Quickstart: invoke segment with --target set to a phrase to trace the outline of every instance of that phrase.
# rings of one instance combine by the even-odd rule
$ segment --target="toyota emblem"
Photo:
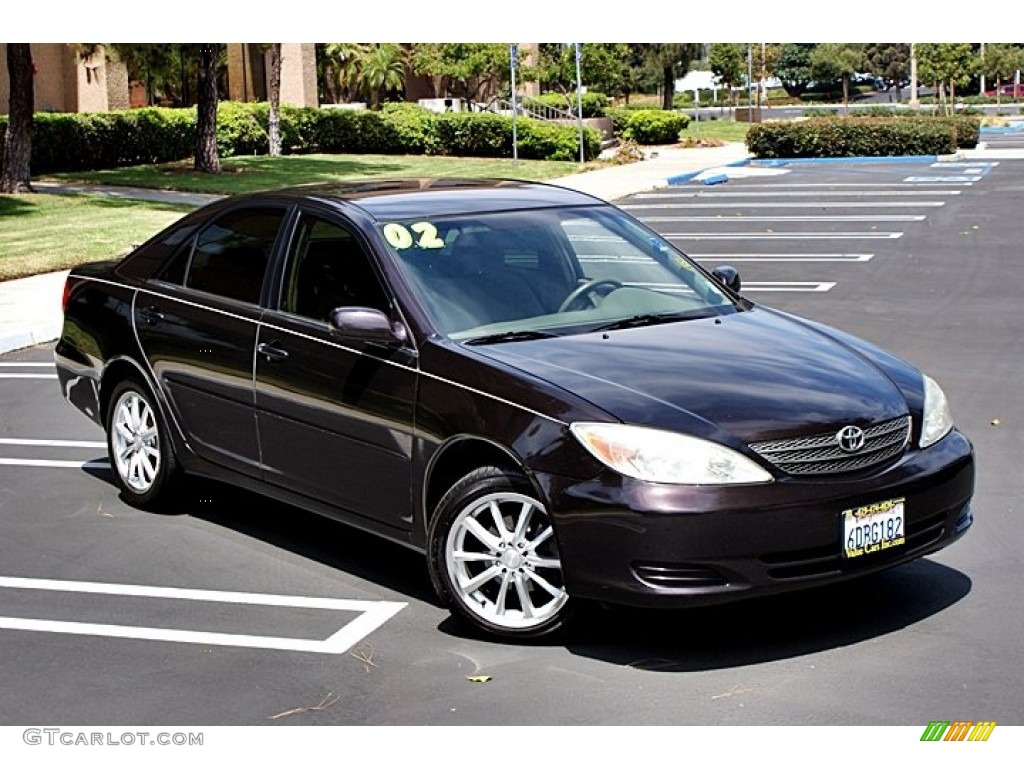
[[[865,433],[861,428],[854,426],[846,426],[839,431],[836,436],[837,443],[842,450],[847,453],[854,453],[860,450],[864,446],[865,440]]]

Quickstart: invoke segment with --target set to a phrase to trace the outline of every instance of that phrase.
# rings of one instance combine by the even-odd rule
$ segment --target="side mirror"
[[[712,271],[712,275],[724,285],[736,293],[740,293],[741,289],[741,279],[737,269],[728,265],[722,265],[717,267]]]
[[[407,330],[401,322],[392,322],[386,314],[379,310],[366,307],[340,307],[333,310],[330,315],[330,324],[333,331],[343,339],[366,342],[375,342],[388,345],[403,344],[407,339]]]

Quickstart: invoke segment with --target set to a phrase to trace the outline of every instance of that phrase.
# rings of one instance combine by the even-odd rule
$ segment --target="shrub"
[[[609,97],[602,93],[588,91],[582,95],[582,114],[583,118],[604,117],[611,102]],[[577,101],[574,93],[566,94],[550,92],[541,95],[535,99],[553,108],[577,114]]]
[[[560,125],[533,120],[524,120],[517,125],[518,156],[524,159],[577,160],[579,156],[579,133],[575,127]],[[584,155],[586,159],[593,159],[599,155],[601,146],[601,137],[599,132],[590,128],[584,128]]]
[[[643,110],[630,113],[621,136],[626,139],[631,139],[641,144],[667,144],[677,141],[679,133],[689,125],[689,117],[684,114],[670,111],[650,110]]]
[[[414,104],[393,104],[380,112],[291,107],[283,104],[279,113],[284,153],[343,153],[430,154],[489,157],[512,157],[511,117],[489,113],[432,113]],[[31,168],[36,173],[89,170],[181,160],[190,157],[195,149],[196,109],[147,108],[134,110],[84,114],[36,113],[34,120]],[[218,108],[217,144],[220,156],[266,154],[269,150],[268,128],[269,104],[222,102]],[[561,125],[523,120],[519,132],[519,151],[523,158],[569,160],[579,157],[578,131],[575,125]],[[600,151],[600,134],[587,128],[584,141],[586,159],[596,158]],[[6,132],[7,117],[0,115],[0,132]]]
[[[764,123],[751,126],[746,141],[748,150],[758,158],[838,157],[949,154],[957,149],[957,128],[947,121],[880,118],[843,119],[834,118],[814,118],[799,122]]]

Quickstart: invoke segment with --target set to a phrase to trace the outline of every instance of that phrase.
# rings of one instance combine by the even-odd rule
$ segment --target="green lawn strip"
[[[739,122],[729,119],[730,120],[691,120],[687,128],[681,134],[682,138],[688,137],[708,139],[715,139],[727,142],[745,142],[746,135],[751,123]]]
[[[186,207],[85,195],[68,196],[44,194],[29,195],[0,195],[0,281],[69,268],[82,263],[116,257],[127,253],[133,243],[141,243],[191,209]]]
[[[582,166],[572,161],[547,161],[391,155],[288,155],[274,158],[267,156],[233,157],[222,160],[222,173],[213,175],[193,172],[191,161],[84,172],[49,174],[43,180],[130,186],[204,193],[235,194],[305,184],[351,179],[438,176],[480,178],[490,177],[541,180],[577,173]]]

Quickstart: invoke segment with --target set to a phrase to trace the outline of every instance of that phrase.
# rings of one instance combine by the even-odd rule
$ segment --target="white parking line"
[[[105,460],[74,461],[70,460],[56,460],[13,458],[0,458],[0,466],[22,466],[56,468],[99,469],[110,469],[109,461]]]
[[[360,613],[358,617],[348,622],[329,637],[320,640],[168,629],[92,623],[0,617],[0,629],[125,638],[319,653],[340,654],[347,651],[407,606],[405,602],[355,600],[131,585],[7,577],[0,577],[0,587],[65,592],[71,592],[254,605],[317,609]]]
[[[645,209],[685,209],[758,208],[766,207],[777,208],[894,208],[921,207],[943,207],[946,201],[903,200],[899,201],[822,201],[810,199],[803,201],[766,201],[695,203],[636,204],[620,205],[624,210]]]
[[[726,197],[807,197],[838,196],[852,197],[865,196],[876,196],[893,197],[958,195],[963,194],[961,190],[940,189],[932,190],[916,189],[882,190],[873,188],[869,190],[859,191],[828,190],[800,191],[751,191],[755,188],[751,187],[745,189],[741,188],[728,191],[701,191],[696,193],[682,194],[667,193],[660,195],[637,195],[633,198],[706,198],[713,197],[717,198]],[[939,177],[931,177],[931,181],[936,181]],[[824,185],[829,187],[840,185]]]
[[[107,443],[100,441],[81,441],[8,438],[0,438],[0,445],[40,446],[49,447],[95,448],[105,448]]]
[[[868,253],[797,253],[787,254],[759,253],[731,254],[727,253],[715,254],[696,254],[691,252],[686,254],[695,260],[702,261],[758,262],[831,262],[864,263],[870,261],[875,255]]]
[[[924,221],[927,217],[923,215],[906,215],[902,214],[888,215],[821,215],[789,216],[785,215],[775,216],[754,216],[730,214],[713,216],[684,216],[668,217],[644,216],[644,222],[720,222],[724,223],[765,222],[904,222],[915,222]]]
[[[46,367],[51,368],[55,366],[52,362],[47,363],[39,362],[0,362],[0,367]]]
[[[977,175],[970,176],[962,175],[960,176],[930,177],[926,176],[913,176],[907,177],[903,180],[908,183],[951,183],[976,182],[981,180],[983,176]]]
[[[797,282],[751,282],[743,284],[743,291],[784,292],[810,292],[821,293],[830,291],[838,283],[834,282]]]
[[[782,233],[772,232],[736,233],[696,232],[681,232],[677,233],[663,233],[663,237],[674,240],[724,240],[791,239],[807,240],[820,239],[825,240],[846,239],[897,239],[903,236],[903,232],[786,232]]]
[[[5,379],[56,379],[58,378],[56,374],[15,373],[10,373],[0,372],[0,378]]]

